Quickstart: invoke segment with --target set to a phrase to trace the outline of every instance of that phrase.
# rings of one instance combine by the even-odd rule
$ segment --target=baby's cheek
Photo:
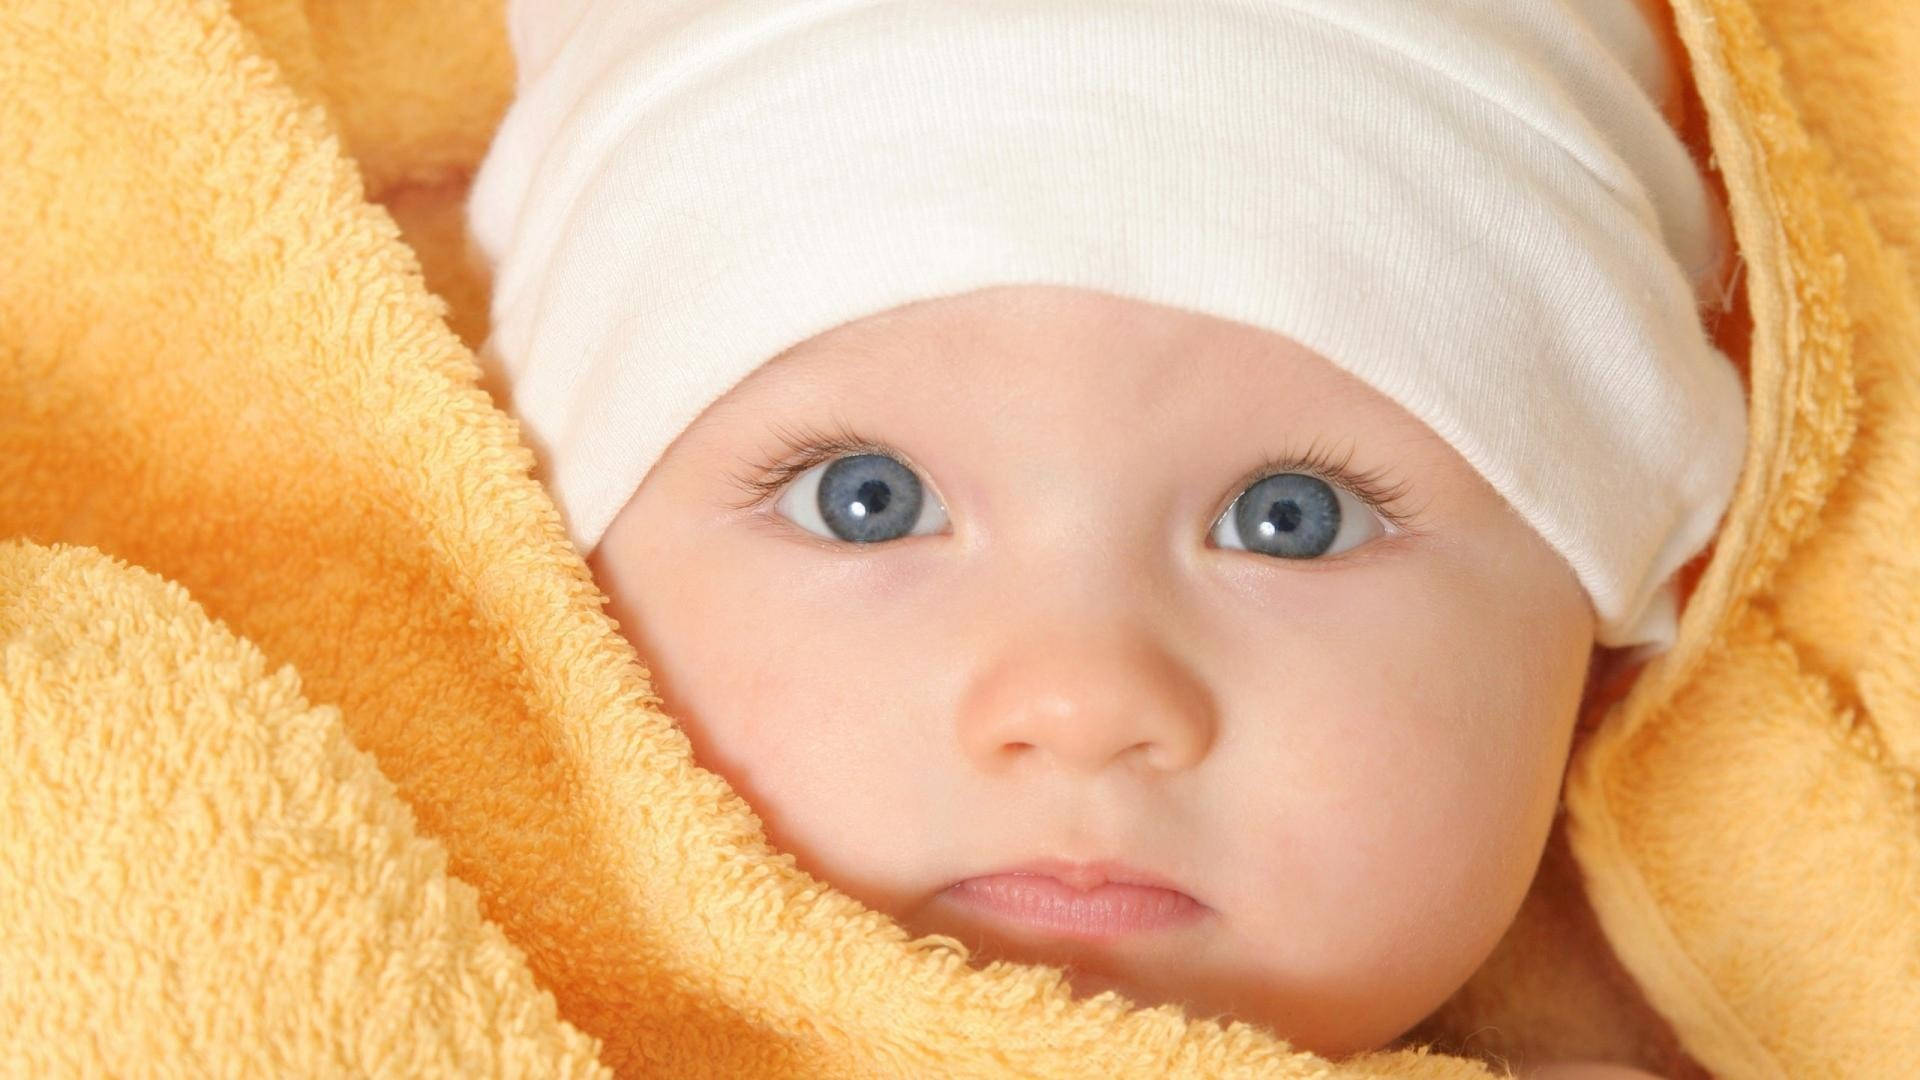
[[[1244,798],[1260,806],[1263,889],[1290,909],[1283,924],[1329,926],[1327,963],[1336,962],[1340,948],[1358,949],[1391,964],[1394,949],[1430,949],[1435,926],[1451,925],[1473,948],[1497,939],[1532,877],[1552,817],[1578,685],[1577,673],[1587,651],[1577,608],[1545,621],[1526,612],[1531,601],[1478,572],[1439,573],[1430,568],[1353,593],[1339,608],[1343,619],[1273,644],[1268,654],[1288,657],[1287,665],[1244,666],[1250,685],[1238,691],[1245,762],[1228,761]]]
[[[1425,701],[1354,692],[1303,748],[1296,728],[1276,737],[1264,757],[1294,780],[1291,786],[1249,771],[1237,779],[1251,834],[1216,848],[1234,890],[1218,900],[1239,944],[1236,955],[1259,956],[1265,982],[1275,986],[1311,987],[1312,999],[1355,1003],[1338,1022],[1372,1024],[1383,1038],[1428,1013],[1477,970],[1510,926],[1534,874],[1551,814],[1551,801],[1542,804],[1523,757],[1502,746],[1478,696],[1450,686],[1431,686]]]
[[[943,790],[925,757],[928,744],[944,745],[937,733],[924,730],[930,715],[920,697],[928,680],[921,649],[935,657],[948,654],[931,634],[875,633],[872,620],[845,612],[825,618],[806,594],[772,578],[762,581],[738,569],[708,598],[709,615],[686,622],[691,637],[674,650],[692,680],[688,718],[699,763],[724,776],[760,818],[774,847],[793,854],[803,868],[883,910],[900,900],[897,867],[910,858],[929,810],[918,802]]]
[[[1312,985],[1314,997],[1358,1003],[1344,1022],[1376,1017],[1383,1038],[1431,1012],[1479,969],[1510,927],[1537,869],[1541,834],[1530,825],[1460,799],[1457,789],[1417,783],[1377,787],[1378,800],[1345,814],[1295,818],[1290,829],[1269,833],[1259,845],[1264,866],[1246,894],[1232,898],[1229,914],[1246,955],[1262,957],[1272,985]],[[1483,787],[1498,781],[1482,776],[1473,782]]]

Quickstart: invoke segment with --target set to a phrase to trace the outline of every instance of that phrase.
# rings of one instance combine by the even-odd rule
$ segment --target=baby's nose
[[[1081,630],[1012,642],[976,674],[962,702],[957,720],[960,740],[967,755],[985,769],[1000,770],[1037,756],[1052,759],[1058,767],[1092,773],[1114,764],[1171,773],[1191,768],[1205,757],[1214,740],[1217,721],[1211,697],[1193,671],[1152,636],[1134,627],[1115,627],[1094,631]]]

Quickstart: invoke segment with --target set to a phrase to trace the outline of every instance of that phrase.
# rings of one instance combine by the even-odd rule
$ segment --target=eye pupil
[[[1248,549],[1285,558],[1313,558],[1326,552],[1340,535],[1341,517],[1339,502],[1331,486],[1319,478],[1299,473],[1283,473],[1267,477],[1250,486],[1234,503],[1234,524]]]
[[[857,517],[864,517],[870,513],[878,514],[884,511],[890,501],[890,491],[886,484],[872,479],[861,484],[857,493],[858,501],[851,504],[849,508],[850,513]]]
[[[1290,499],[1285,499],[1273,503],[1269,513],[1259,526],[1263,536],[1270,536],[1276,531],[1291,533],[1298,528],[1303,517],[1303,513],[1297,501]]]

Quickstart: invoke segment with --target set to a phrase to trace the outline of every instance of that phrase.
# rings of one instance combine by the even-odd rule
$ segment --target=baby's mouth
[[[944,894],[962,906],[1043,933],[1083,940],[1104,941],[1186,925],[1198,920],[1211,909],[1163,880],[1140,880],[1151,877],[1108,864],[1091,865],[1058,863],[1046,866],[1034,865],[962,880],[947,888]]]

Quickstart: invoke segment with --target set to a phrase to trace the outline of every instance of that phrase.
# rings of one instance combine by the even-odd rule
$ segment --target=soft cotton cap
[[[1016,282],[1076,286],[1241,321],[1295,338],[1396,401],[1446,438],[1568,562],[1594,602],[1601,645],[1666,647],[1675,634],[1674,572],[1712,537],[1744,454],[1746,414],[1739,376],[1702,330],[1695,299],[1718,268],[1725,228],[1694,161],[1659,111],[1675,77],[1635,0],[967,0],[658,0],[513,3],[520,90],[471,189],[471,231],[496,272],[487,362],[498,365],[576,545],[589,553],[665,448],[712,402],[767,359],[831,327],[912,301]]]

